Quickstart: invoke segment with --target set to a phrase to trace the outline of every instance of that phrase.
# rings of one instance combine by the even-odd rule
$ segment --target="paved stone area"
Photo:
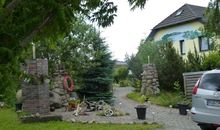
[[[82,116],[77,116],[77,117],[72,114],[72,112],[64,112],[64,110],[55,110],[57,111],[53,114],[59,114],[63,115],[63,119],[69,121],[90,122],[88,123],[92,122],[107,123],[135,123],[142,123],[146,122],[149,123],[156,122],[165,126],[165,128],[159,130],[199,130],[199,127],[191,120],[190,115],[185,116],[179,115],[178,110],[176,109],[162,107],[154,105],[151,105],[146,103],[148,106],[146,114],[146,120],[138,120],[137,117],[136,111],[134,107],[138,105],[138,103],[133,101],[126,98],[127,93],[131,92],[134,89],[130,87],[125,87],[123,88],[117,88],[114,90],[114,94],[116,98],[116,100],[115,104],[123,111],[129,113],[129,115],[118,117],[113,117],[97,116],[95,112],[88,112],[88,115]]]

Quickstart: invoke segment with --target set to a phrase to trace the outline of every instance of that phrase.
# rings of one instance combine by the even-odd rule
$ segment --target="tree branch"
[[[21,47],[25,47],[28,43],[29,42],[30,42],[37,33],[42,30],[42,29],[53,17],[53,13],[51,13],[46,17],[47,18],[43,20],[41,24],[38,24],[40,25],[36,27],[36,28],[31,31],[33,32],[29,32],[31,33],[21,41],[20,40],[20,45]]]
[[[3,17],[7,17],[13,10],[14,9],[23,1],[21,0],[14,0],[8,4],[5,8],[4,10],[5,12],[5,16]]]

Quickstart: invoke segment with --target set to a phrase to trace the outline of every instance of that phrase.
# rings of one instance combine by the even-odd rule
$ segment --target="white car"
[[[197,82],[194,88],[193,87],[192,98],[192,106],[191,110],[192,116],[192,120],[198,123],[198,124],[202,130],[216,130],[219,126],[220,128],[220,70],[217,69],[215,70],[205,72],[202,76]]]

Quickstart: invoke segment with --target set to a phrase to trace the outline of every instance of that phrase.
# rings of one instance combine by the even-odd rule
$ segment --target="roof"
[[[123,61],[116,61],[115,65],[120,66],[127,66],[127,63]]]
[[[187,4],[185,4],[169,16],[166,18],[164,20],[154,27],[154,29],[157,29],[173,25],[185,22],[194,20],[199,19],[203,19],[204,17],[204,15],[206,8],[204,7],[193,5]],[[182,11],[182,13],[180,15],[176,15],[178,11]]]
[[[148,37],[152,38],[155,34],[156,33],[155,31],[159,29],[175,25],[188,22],[197,20],[201,22],[205,22],[205,20],[204,16],[206,8],[204,7],[193,5],[188,4],[184,4],[183,6],[178,9],[162,21],[154,27],[152,31]],[[179,16],[178,14],[179,12]]]

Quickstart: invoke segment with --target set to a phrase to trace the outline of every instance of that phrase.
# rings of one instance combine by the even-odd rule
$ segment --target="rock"
[[[107,124],[109,122],[104,121],[100,121],[101,124]]]
[[[65,95],[67,93],[63,90],[65,89],[59,88],[54,88],[53,91],[54,92],[60,95]]]
[[[40,117],[40,114],[38,113],[35,114],[36,117]]]
[[[22,89],[21,89],[17,91],[16,96],[16,102],[18,103],[22,103],[23,99],[22,98]]]
[[[133,122],[128,122],[128,124],[133,125],[135,123]]]
[[[50,102],[50,106],[56,108],[61,108],[62,104],[62,100],[60,95],[54,92],[49,91],[51,92],[49,92],[50,98],[49,97]]]
[[[95,120],[92,120],[87,123],[91,124],[96,123]]]
[[[85,121],[80,122],[83,124],[87,124],[89,122]]]
[[[71,120],[72,123],[75,123],[76,121],[73,117]]]
[[[5,104],[4,102],[0,102],[0,108],[3,108]]]

